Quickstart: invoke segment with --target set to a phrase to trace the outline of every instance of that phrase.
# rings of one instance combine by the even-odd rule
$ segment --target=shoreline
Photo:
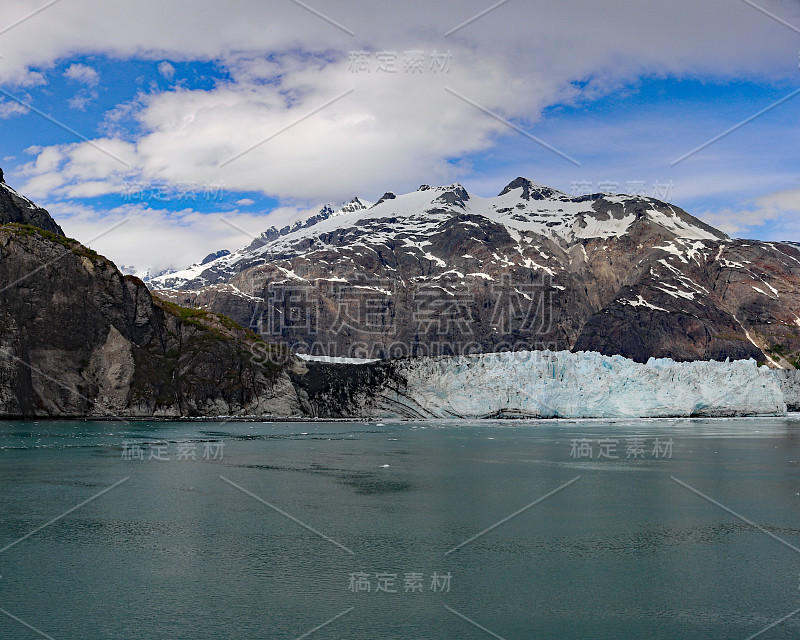
[[[551,422],[597,422],[610,421],[615,422],[628,420],[651,421],[704,420],[726,421],[735,420],[774,419],[800,419],[800,411],[790,411],[783,415],[690,416],[677,415],[673,416],[646,417],[634,416],[598,417],[548,417],[544,418],[530,417],[442,418],[419,418],[383,417],[361,418],[317,418],[254,416],[220,417],[116,417],[90,417],[0,418],[0,424],[12,422],[37,423],[52,422],[67,422],[84,423],[88,422],[171,423],[266,423],[293,423],[302,424],[325,423],[376,423],[391,422],[396,423],[427,422],[505,422],[509,423],[532,422],[540,423]]]

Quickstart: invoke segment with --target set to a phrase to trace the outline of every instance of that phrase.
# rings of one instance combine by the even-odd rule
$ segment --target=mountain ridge
[[[501,350],[588,350],[645,361],[652,356],[679,360],[749,358],[788,368],[800,358],[800,252],[795,245],[733,239],[675,205],[642,196],[596,194],[574,197],[518,176],[491,199],[472,195],[459,183],[438,187],[423,185],[417,191],[399,195],[389,192],[370,208],[324,213],[296,223],[282,234],[264,233],[247,246],[213,262],[155,279],[149,286],[174,302],[225,313],[241,323],[301,351],[323,355],[385,358],[407,355],[444,355]],[[361,317],[341,319],[350,305]],[[285,321],[293,314],[302,316],[303,323]]]
[[[248,245],[224,258],[221,262],[204,265],[196,264],[191,268],[170,273],[152,280],[152,286],[158,288],[191,288],[203,284],[214,284],[218,279],[202,275],[206,271],[212,274],[215,267],[226,268],[237,263],[242,256],[260,249],[288,236],[300,238],[319,231],[332,231],[348,222],[352,224],[364,219],[374,219],[378,213],[394,220],[407,214],[416,206],[419,213],[435,215],[468,212],[467,202],[478,200],[478,207],[472,213],[479,215],[494,213],[493,219],[517,230],[543,230],[550,227],[552,237],[567,239],[554,228],[571,222],[578,228],[573,230],[576,237],[590,237],[601,230],[602,226],[595,225],[590,229],[590,221],[583,218],[588,214],[606,215],[620,221],[626,212],[618,206],[624,199],[634,205],[628,217],[636,215],[636,204],[640,210],[647,204],[670,211],[661,221],[668,231],[681,233],[693,232],[687,237],[726,238],[728,236],[678,208],[655,199],[638,196],[622,196],[602,193],[574,197],[519,176],[510,183],[494,198],[482,198],[470,195],[460,182],[438,187],[423,185],[416,191],[398,196],[388,191],[374,205],[348,208],[349,203],[364,201],[355,198],[335,211],[327,204],[315,215],[278,229],[271,226]],[[572,206],[572,217],[562,208],[547,210],[545,217],[541,215],[545,210],[539,210],[531,215],[549,218],[540,224],[506,205],[512,205],[519,188],[519,200],[526,203],[546,200]],[[397,205],[406,201],[411,196],[417,200],[404,210]],[[426,192],[438,194],[432,199],[415,197]],[[511,201],[495,203],[490,202],[509,194]],[[599,212],[592,206],[602,200]],[[618,224],[615,229],[609,227],[609,234],[620,228]],[[669,219],[677,217],[678,223]],[[199,265],[207,268],[198,270]],[[456,206],[460,211],[452,211]]]

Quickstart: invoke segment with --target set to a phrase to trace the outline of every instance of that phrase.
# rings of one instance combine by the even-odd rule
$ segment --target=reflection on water
[[[20,620],[57,639],[186,639],[297,638],[324,623],[313,638],[485,638],[489,630],[507,640],[535,637],[580,638],[747,638],[800,607],[800,491],[800,420],[792,419],[715,420],[453,421],[382,423],[242,423],[52,422],[0,423],[0,587],[1,638],[37,638]],[[800,614],[763,633],[763,638],[796,638],[800,633]],[[15,545],[18,540],[86,500],[90,500]],[[125,477],[129,480],[89,501]],[[213,443],[218,456],[204,455]]]

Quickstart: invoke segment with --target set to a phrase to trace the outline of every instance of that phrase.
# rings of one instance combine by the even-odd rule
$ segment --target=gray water
[[[800,608],[800,419],[706,420],[341,423],[168,423],[80,422],[0,423],[0,639],[243,639],[502,638],[748,638]],[[800,612],[757,636],[766,639],[800,637]]]

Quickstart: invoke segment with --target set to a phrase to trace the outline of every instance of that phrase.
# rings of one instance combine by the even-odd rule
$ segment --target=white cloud
[[[97,99],[99,95],[97,91],[91,90],[85,90],[77,93],[67,101],[69,107],[76,110],[85,111],[87,107],[92,101]]]
[[[162,61],[158,66],[158,70],[161,75],[165,78],[169,80],[173,80],[175,73],[175,67],[167,61]]]
[[[40,86],[48,84],[45,76],[42,72],[31,70],[25,70],[17,76],[12,84],[22,87],[28,88]]]
[[[296,218],[310,215],[311,211],[283,208],[268,215],[253,213],[243,213],[235,209],[222,214],[201,213],[189,207],[177,212],[158,208],[156,203],[130,203],[105,211],[72,202],[45,202],[46,207],[62,227],[67,235],[88,244],[118,265],[135,266],[138,271],[158,272],[168,268],[183,268],[220,249],[235,250],[250,243],[254,237],[273,225],[281,226]],[[245,234],[223,221],[223,217],[250,234]]]
[[[217,0],[141,0],[135,3],[110,3],[105,0],[72,0],[54,5],[4,34],[0,82],[29,82],[68,56],[85,54],[152,59],[166,79],[175,74],[172,62],[215,61],[230,71],[230,79],[205,90],[179,88],[142,95],[106,114],[102,137],[92,142],[48,147],[19,171],[28,181],[20,187],[32,196],[65,199],[105,193],[124,193],[131,180],[224,183],[228,189],[266,193],[287,201],[346,200],[353,196],[376,197],[388,188],[398,192],[414,189],[420,182],[447,183],[470,172],[469,157],[493,148],[499,136],[518,135],[492,117],[445,91],[447,85],[484,107],[527,128],[535,128],[545,107],[565,102],[579,108],[600,95],[618,91],[644,75],[723,79],[746,78],[778,82],[796,78],[797,34],[745,4],[721,0],[653,0],[563,1],[556,3],[507,3],[446,38],[445,32],[487,8],[485,0],[452,3],[408,0],[400,17],[395,3],[354,0],[316,0],[313,7],[356,33],[354,38],[297,4],[231,0],[222,10]],[[451,52],[449,73],[403,73],[403,51]],[[619,142],[613,138],[577,129],[556,145],[578,158]],[[35,0],[7,0],[3,13],[9,24],[37,8]],[[675,191],[696,194],[707,188],[688,162]],[[400,69],[396,74],[375,72],[375,51],[397,52]],[[347,67],[351,50],[370,51],[371,72],[353,74]],[[800,25],[785,1],[763,0],[760,4]],[[679,154],[735,123],[731,122],[690,139]],[[91,85],[94,69],[78,63],[71,73]],[[555,166],[564,161],[531,143],[532,150]],[[270,136],[268,141],[222,168],[219,164]],[[629,174],[609,177],[638,180],[634,154],[629,154]],[[354,92],[313,115],[309,114],[352,87]],[[640,145],[654,136],[645,130],[635,137]],[[139,126],[135,132],[124,130],[129,119]],[[125,161],[120,163],[97,147]]]
[[[142,126],[131,161],[134,175],[170,180],[223,180],[233,189],[260,191],[281,198],[333,198],[415,187],[417,182],[453,181],[464,171],[450,160],[489,149],[499,135],[513,131],[445,90],[447,85],[484,107],[528,127],[536,123],[543,108],[561,101],[578,103],[619,88],[643,74],[664,74],[783,78],[795,73],[796,45],[792,31],[748,7],[723,0],[661,2],[613,0],[599,4],[568,0],[533,9],[508,3],[445,39],[444,32],[486,8],[482,0],[454,4],[411,1],[400,19],[391,3],[368,3],[345,0],[315,2],[315,8],[356,33],[355,39],[294,3],[265,4],[246,0],[233,0],[222,13],[212,0],[179,0],[169,3],[146,0],[133,4],[77,0],[42,11],[35,20],[42,47],[27,47],[34,25],[25,22],[5,35],[0,78],[13,78],[35,64],[46,66],[67,53],[103,53],[114,56],[168,56],[174,60],[220,60],[233,78],[208,90],[175,89],[140,97],[133,112]],[[403,74],[403,51],[420,50],[426,55],[424,74]],[[347,59],[353,50],[371,51],[370,73],[350,73]],[[375,51],[396,52],[399,73],[377,73]],[[428,64],[433,51],[452,53],[449,73],[434,74]],[[72,168],[68,163],[61,169],[81,179],[114,181],[114,177]],[[91,83],[97,73],[85,64],[70,65],[68,73]],[[221,169],[218,164],[283,129],[281,134]],[[296,125],[297,121],[351,87],[355,92]],[[124,134],[111,116],[104,129],[109,136]],[[164,77],[172,76],[174,65],[163,60],[158,67]],[[8,13],[12,17],[28,4],[16,0]],[[76,96],[73,107],[86,107],[86,96]],[[398,176],[400,185],[385,185],[388,176]]]
[[[16,115],[22,115],[28,113],[28,108],[15,101],[8,99],[2,99],[0,102],[0,119],[6,119]]]
[[[99,81],[99,74],[95,69],[85,64],[76,63],[71,65],[64,71],[64,76],[69,79],[84,84],[92,86],[97,84]]]
[[[800,187],[778,191],[758,198],[742,208],[728,208],[700,213],[699,217],[729,234],[740,237],[757,232],[768,226],[774,226],[765,233],[771,240],[800,240]]]
[[[236,201],[237,206],[246,207],[247,207],[251,206],[255,204],[255,201],[249,198],[245,198]]]
[[[796,34],[745,4],[731,4],[729,0],[675,0],[671,2],[615,0],[598,3],[574,0],[530,6],[507,3],[445,39],[445,32],[487,8],[486,0],[465,0],[459,3],[408,0],[401,15],[393,3],[355,0],[315,0],[314,8],[356,33],[353,38],[297,4],[230,0],[222,10],[217,0],[140,0],[135,3],[110,3],[105,0],[73,0],[69,3],[58,3],[4,34],[4,53],[0,74],[5,80],[29,67],[45,66],[66,55],[95,51],[121,57],[148,54],[156,60],[219,59],[237,52],[304,50],[327,52],[362,48],[404,50],[419,45],[444,49],[464,44],[491,55],[501,50],[507,61],[519,68],[539,67],[561,78],[584,80],[592,76],[623,77],[632,70],[718,72],[740,75],[775,70],[776,61],[785,60],[784,76],[796,66]],[[4,20],[10,24],[40,7],[36,0],[7,0],[4,4]],[[796,24],[800,21],[781,0],[761,0],[762,5]],[[29,46],[35,36],[37,47]]]
[[[189,180],[222,181],[232,190],[261,192],[284,199],[345,199],[386,189],[387,176],[400,176],[400,183],[387,186],[397,190],[415,188],[420,182],[453,180],[454,168],[447,158],[488,148],[497,134],[512,132],[506,126],[445,90],[451,83],[486,108],[533,121],[556,87],[536,82],[508,91],[517,80],[496,60],[464,49],[460,53],[463,66],[445,74],[355,74],[348,70],[346,56],[331,60],[293,55],[276,56],[267,63],[257,59],[239,60],[230,68],[234,79],[207,90],[176,89],[139,97],[140,110],[132,112],[144,132],[130,148],[131,176],[177,182]],[[64,163],[56,168],[67,180],[114,180],[121,168],[105,161],[100,152],[83,142],[64,151]],[[80,167],[73,166],[78,149],[97,158]],[[117,140],[97,140],[99,147],[124,144]],[[31,165],[22,170],[33,179],[39,172]],[[270,82],[263,82],[263,73],[271,73]],[[342,98],[320,110],[338,96]]]

